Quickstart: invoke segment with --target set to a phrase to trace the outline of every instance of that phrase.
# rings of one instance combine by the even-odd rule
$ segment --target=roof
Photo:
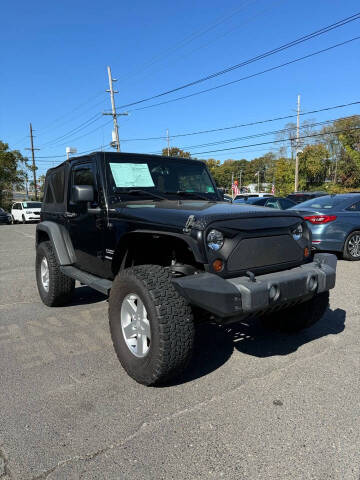
[[[122,158],[120,157],[134,156],[139,158],[154,157],[160,158],[167,159],[171,158],[175,160],[182,160],[192,162],[198,162],[202,160],[197,160],[192,158],[178,157],[173,157],[161,155],[158,155],[147,153],[119,152],[98,151],[94,151],[83,155],[70,157],[69,159],[64,161],[58,165],[47,170],[47,172],[51,172],[61,167],[69,164],[76,160],[87,158],[91,156],[102,154],[106,154],[106,156],[114,157]]]

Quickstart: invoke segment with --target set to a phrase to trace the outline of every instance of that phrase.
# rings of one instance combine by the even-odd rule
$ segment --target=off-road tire
[[[349,250],[349,243],[352,238],[356,236],[360,236],[360,231],[354,231],[350,233],[345,242],[343,252],[343,258],[350,261],[360,261],[360,256],[358,257],[356,257],[352,256]]]
[[[75,282],[73,279],[66,276],[61,272],[50,241],[39,243],[36,253],[36,277],[39,294],[44,304],[50,307],[56,307],[65,305],[70,301],[74,291],[75,286]],[[41,262],[44,256],[46,258],[49,270],[49,287],[48,292],[44,289],[41,278]]]
[[[327,291],[319,294],[309,300],[286,309],[278,311],[264,317],[263,320],[265,325],[271,328],[290,333],[294,333],[310,327],[320,320],[325,313],[329,305],[329,292]]]
[[[148,386],[168,382],[179,375],[186,369],[192,354],[194,339],[194,325],[192,311],[185,299],[178,294],[171,281],[172,277],[169,270],[157,265],[143,265],[126,269],[118,273],[113,283],[109,300],[109,317],[110,329],[114,347],[121,364],[128,374],[137,382]],[[130,350],[125,341],[121,325],[121,309],[124,298],[130,294],[135,294],[140,298],[146,309],[151,331],[151,340],[149,349],[146,355],[140,358],[135,356]]]

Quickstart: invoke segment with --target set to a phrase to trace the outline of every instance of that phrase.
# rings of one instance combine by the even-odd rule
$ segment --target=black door
[[[74,165],[71,171],[68,205],[68,211],[72,216],[68,216],[68,225],[71,241],[72,239],[76,257],[76,266],[83,270],[97,275],[101,275],[103,268],[103,246],[104,228],[105,224],[104,219],[105,212],[102,208],[98,214],[88,213],[88,205],[84,204],[74,204],[71,200],[72,185],[93,185],[95,194],[94,203],[90,204],[92,208],[98,207],[98,186],[96,170],[96,165],[92,162],[87,162]]]

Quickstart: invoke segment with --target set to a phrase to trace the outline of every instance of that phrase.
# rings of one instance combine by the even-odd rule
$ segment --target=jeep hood
[[[299,217],[296,212],[290,212],[249,205],[237,204],[230,204],[226,202],[211,202],[199,200],[189,200],[163,201],[143,200],[128,203],[120,207],[108,210],[111,218],[122,218],[143,225],[139,228],[163,229],[182,231],[191,216],[191,227],[200,230],[204,230],[213,222],[220,226],[237,228],[254,229],[290,225],[299,221]],[[266,217],[265,222],[259,220]]]

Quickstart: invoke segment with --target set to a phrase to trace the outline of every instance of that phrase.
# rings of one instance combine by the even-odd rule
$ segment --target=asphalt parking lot
[[[73,303],[66,307],[49,309],[41,303],[37,292],[34,273],[34,247],[35,225],[0,226],[0,480],[147,479],[324,479],[359,480],[360,470],[360,374],[360,263],[339,261],[337,287],[331,294],[331,308],[323,319],[308,331],[289,336],[265,330],[259,321],[226,329],[209,325],[198,329],[195,357],[187,374],[174,385],[158,388],[147,388],[137,384],[126,375],[115,357],[108,330],[106,297],[78,285]]]

